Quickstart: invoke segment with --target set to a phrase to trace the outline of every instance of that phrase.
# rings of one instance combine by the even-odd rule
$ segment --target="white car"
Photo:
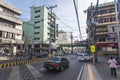
[[[78,55],[78,61],[88,61],[92,60],[92,56],[86,53],[82,53]]]

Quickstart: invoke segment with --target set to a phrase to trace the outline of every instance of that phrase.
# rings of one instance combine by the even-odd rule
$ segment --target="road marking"
[[[20,77],[19,69],[18,66],[14,66],[13,68],[12,66],[12,72],[11,70],[10,77],[9,76],[8,80],[21,80]]]
[[[80,80],[80,78],[82,74],[83,68],[83,64],[82,66],[79,73],[77,80]]]
[[[39,71],[30,64],[26,64],[27,67],[31,73],[33,77],[38,78],[36,77],[41,77],[42,75]]]
[[[91,66],[89,65],[91,64],[88,64],[88,68],[89,80],[94,80],[94,77]]]
[[[45,68],[41,68],[40,70],[43,71],[41,70],[45,70]]]

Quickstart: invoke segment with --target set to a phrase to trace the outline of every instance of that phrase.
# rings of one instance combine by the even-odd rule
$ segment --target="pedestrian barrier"
[[[34,60],[27,60],[23,61],[20,61],[8,63],[0,64],[0,68],[4,68],[12,66],[22,65],[27,64],[34,62],[36,61]]]
[[[34,59],[22,61],[18,61],[9,63],[0,64],[0,68],[4,68],[12,66],[22,65],[27,64],[34,62],[38,62],[39,61],[49,59],[47,58],[36,59],[32,58]]]

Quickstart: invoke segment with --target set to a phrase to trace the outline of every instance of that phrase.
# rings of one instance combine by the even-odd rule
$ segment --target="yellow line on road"
[[[94,80],[94,77],[90,64],[88,64],[88,68],[89,80]]]

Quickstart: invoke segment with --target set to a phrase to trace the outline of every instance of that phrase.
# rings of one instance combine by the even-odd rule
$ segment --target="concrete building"
[[[58,46],[60,44],[70,44],[71,43],[70,40],[71,42],[70,35],[67,34],[69,33],[64,32],[66,31],[60,30],[58,33],[58,38],[57,42]]]
[[[90,23],[91,16],[89,15],[91,14],[90,11],[92,8],[93,7],[89,7],[87,10],[87,23],[88,27],[87,31],[89,39],[89,43],[91,44],[91,42],[94,42],[96,43],[97,51],[98,54],[103,54],[107,55],[112,54],[118,54],[118,45],[117,36],[116,21],[115,5],[115,3],[114,2],[110,2],[108,3],[100,4],[98,7],[98,13],[95,17],[95,21],[97,21],[97,24],[94,32],[94,28],[93,25],[88,24]],[[93,36],[95,39],[95,41],[93,40]],[[95,34],[95,38],[94,36],[94,33]]]
[[[3,0],[0,0],[0,52],[11,53],[15,54],[14,55],[16,54],[16,50],[21,49],[20,45],[24,44],[23,43],[22,38],[22,20],[19,19],[20,14],[21,16],[21,11],[18,9],[17,9],[11,5],[7,3]]]
[[[60,47],[61,49],[60,45],[63,44],[71,44],[70,34],[69,34],[66,32],[62,30],[61,29],[58,33],[58,38],[57,42],[58,48]],[[62,47],[62,50],[67,53],[70,52],[68,51],[72,49],[69,47]],[[59,50],[61,50],[60,48]]]
[[[36,53],[47,51],[48,53],[50,38],[51,35],[52,49],[55,48],[56,44],[56,42],[58,34],[58,26],[56,18],[56,16],[53,12],[51,15],[51,13],[45,6],[41,6],[37,7],[33,6],[31,8],[31,14],[30,21],[26,22],[24,22],[23,30],[24,32],[23,39],[25,42],[27,38],[27,43],[29,43],[29,47],[30,47],[36,51],[34,52],[38,52]]]

